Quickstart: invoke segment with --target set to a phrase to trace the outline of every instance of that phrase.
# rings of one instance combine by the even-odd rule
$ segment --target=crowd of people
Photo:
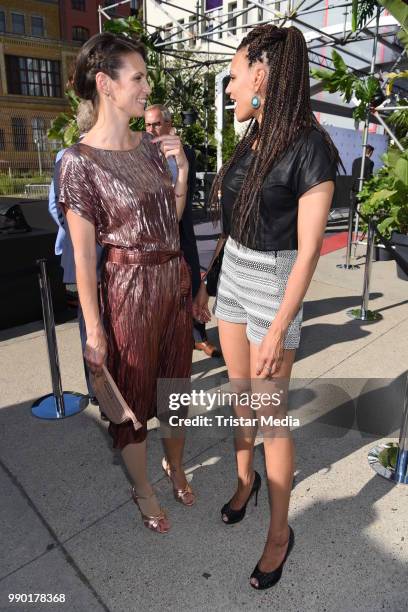
[[[340,159],[332,140],[315,118],[310,103],[308,53],[304,37],[296,27],[280,28],[271,24],[254,27],[241,42],[231,62],[228,94],[233,102],[236,121],[249,123],[233,154],[217,174],[210,193],[210,205],[215,217],[221,218],[222,232],[206,274],[201,274],[192,216],[195,156],[193,149],[183,144],[173,128],[169,109],[160,105],[147,106],[151,90],[148,80],[145,49],[139,41],[111,33],[97,34],[83,45],[76,62],[73,84],[76,93],[88,106],[93,121],[81,128],[81,140],[58,156],[52,198],[54,217],[60,226],[55,252],[62,254],[66,282],[77,283],[80,304],[79,317],[86,367],[97,375],[104,363],[140,424],[137,431],[130,422],[108,424],[114,447],[119,449],[133,484],[132,495],[146,527],[162,535],[172,527],[166,512],[162,509],[146,474],[147,421],[157,414],[156,387],[158,379],[190,379],[193,348],[205,351],[208,356],[224,356],[229,378],[239,393],[287,388],[301,335],[302,303],[318,261]],[[288,522],[289,503],[294,471],[294,449],[289,426],[269,427],[262,432],[270,506],[270,521],[264,549],[249,581],[255,589],[268,589],[277,583],[294,544],[294,533]],[[234,436],[237,483],[232,496],[221,508],[221,519],[226,526],[243,520],[249,499],[257,496],[263,478],[252,468],[257,427],[240,427]],[[173,486],[175,498],[187,508],[196,503],[212,503],[204,491],[201,499],[188,483],[183,466],[184,435],[163,437],[164,456],[162,466]],[[218,321],[221,350],[209,344],[204,327],[211,319],[206,280],[221,260],[213,312]],[[281,416],[286,413],[286,393],[279,405],[262,406],[263,414]],[[131,131],[129,120],[144,116],[146,132]],[[251,408],[238,400],[232,408],[237,416],[248,416]]]

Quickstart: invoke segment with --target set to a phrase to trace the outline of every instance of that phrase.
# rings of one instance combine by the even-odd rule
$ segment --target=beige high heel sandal
[[[155,496],[154,491],[151,495],[145,496],[137,495],[134,486],[133,486],[131,490],[133,500],[138,507],[141,514],[144,526],[149,529],[158,533],[163,534],[167,533],[170,529],[170,527],[163,529],[162,522],[167,519],[167,515],[165,510],[161,508],[159,514],[153,515],[145,514],[142,510],[140,503],[140,501],[144,500],[148,500]]]
[[[188,507],[194,505],[196,500],[195,495],[191,486],[188,482],[184,489],[179,489],[175,488],[171,475],[171,469],[165,457],[162,460],[162,467],[165,473],[169,479],[172,483],[173,487],[173,492],[175,499],[184,505]]]

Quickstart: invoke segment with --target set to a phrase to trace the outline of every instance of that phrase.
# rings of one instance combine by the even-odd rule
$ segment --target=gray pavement
[[[149,438],[149,471],[157,491],[172,520],[172,531],[164,537],[145,530],[130,496],[129,483],[119,456],[111,450],[110,439],[95,407],[90,406],[79,415],[59,422],[43,422],[30,416],[31,401],[51,391],[45,340],[38,324],[0,333],[1,390],[0,419],[0,517],[1,539],[0,578],[0,610],[126,611],[253,610],[268,608],[288,612],[406,611],[408,607],[408,485],[396,486],[374,474],[367,461],[367,451],[379,442],[394,440],[398,434],[403,384],[408,362],[408,284],[396,278],[395,262],[376,262],[373,266],[371,308],[381,311],[384,320],[370,325],[348,319],[344,310],[359,305],[363,270],[339,271],[334,264],[344,261],[344,249],[322,256],[306,299],[302,343],[294,368],[294,388],[290,397],[291,414],[299,418],[302,425],[294,430],[297,452],[296,477],[289,516],[297,541],[280,584],[270,591],[256,592],[248,585],[248,578],[261,553],[268,524],[268,507],[262,443],[256,445],[256,467],[264,479],[257,509],[251,503],[244,522],[227,528],[220,520],[219,509],[234,491],[234,463],[231,437],[204,435],[202,430],[189,429],[185,456],[186,468],[199,500],[189,510],[176,503],[160,469],[161,441],[153,423]],[[58,326],[57,332],[64,389],[85,392],[78,331],[75,321]],[[222,361],[204,358],[195,352],[192,377],[206,384],[226,369]],[[40,593],[65,594],[65,603],[9,603],[8,593]],[[384,399],[384,411],[370,412],[373,397]],[[215,320],[208,333],[216,339]],[[357,398],[353,407],[348,397]]]

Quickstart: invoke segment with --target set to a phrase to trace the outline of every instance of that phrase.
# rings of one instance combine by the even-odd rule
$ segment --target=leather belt
[[[111,246],[106,246],[106,252],[105,261],[119,264],[132,265],[161,265],[175,258],[180,258],[180,290],[182,296],[188,296],[191,290],[191,275],[188,265],[185,261],[182,250],[172,251],[168,250],[154,251],[144,251],[128,248],[122,248]]]

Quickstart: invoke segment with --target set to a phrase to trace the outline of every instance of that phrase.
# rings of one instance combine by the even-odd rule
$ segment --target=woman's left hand
[[[208,304],[209,298],[206,287],[205,283],[201,281],[200,287],[194,300],[193,301],[193,318],[197,320],[202,323],[208,323],[211,319],[211,314],[208,308]]]
[[[279,371],[282,364],[284,353],[284,345],[285,333],[274,328],[272,323],[271,327],[259,346],[257,360],[256,375],[262,378],[270,378]]]
[[[152,139],[152,143],[160,143],[160,147],[162,152],[166,158],[173,156],[175,159],[179,170],[184,170],[188,171],[188,161],[186,156],[184,150],[182,143],[179,136],[175,132],[174,128],[172,128],[171,133],[166,135],[159,136]]]

